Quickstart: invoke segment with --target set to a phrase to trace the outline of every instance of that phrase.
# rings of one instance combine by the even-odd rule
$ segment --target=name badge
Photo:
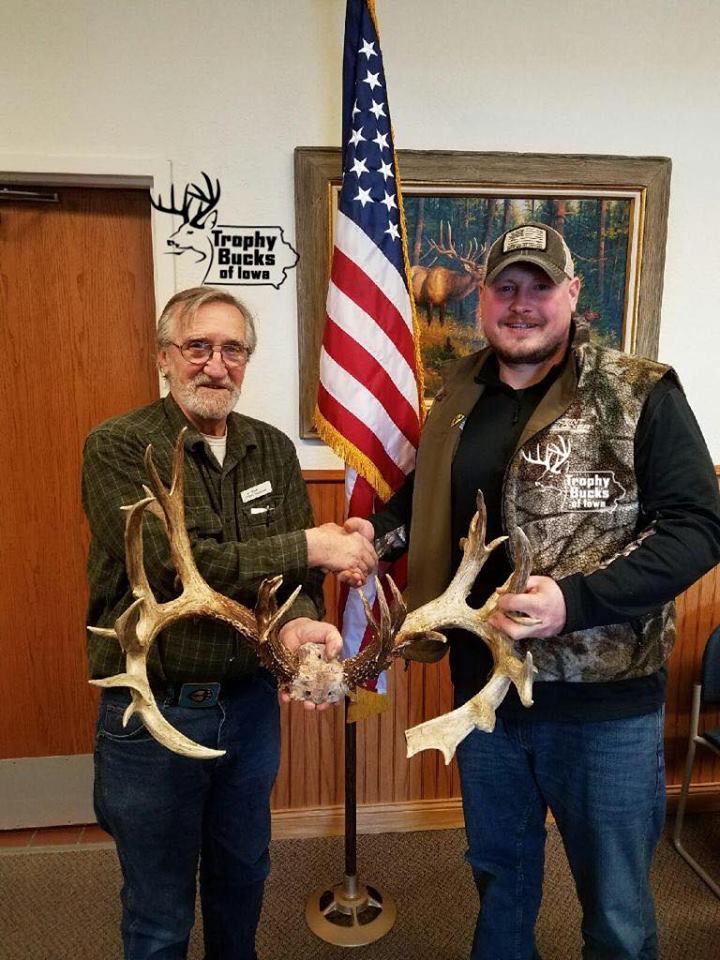
[[[272,492],[272,485],[270,481],[265,481],[241,492],[241,498],[243,503],[247,503]]]

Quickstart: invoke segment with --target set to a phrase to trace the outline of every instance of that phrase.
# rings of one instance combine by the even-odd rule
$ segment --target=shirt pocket
[[[243,527],[249,537],[254,538],[261,538],[277,530],[281,520],[282,509],[281,511],[282,497],[276,493],[269,493],[247,503],[240,503],[240,511]]]

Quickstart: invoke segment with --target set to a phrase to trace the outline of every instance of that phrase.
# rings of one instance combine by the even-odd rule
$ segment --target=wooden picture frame
[[[627,262],[627,316],[621,348],[653,359],[657,356],[664,267],[671,166],[670,158],[499,153],[472,153],[448,151],[399,151],[398,157],[404,195],[496,197],[587,198],[628,198],[631,208]],[[333,210],[341,180],[340,148],[296,147],[295,152],[296,242],[300,257],[297,272],[300,396],[300,437],[317,438],[313,422],[331,254]]]

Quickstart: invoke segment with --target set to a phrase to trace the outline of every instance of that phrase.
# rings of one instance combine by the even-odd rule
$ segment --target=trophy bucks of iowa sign
[[[250,226],[217,224],[217,208],[221,193],[219,181],[214,181],[203,171],[204,184],[189,182],[185,187],[182,203],[176,203],[174,184],[171,188],[169,204],[163,203],[161,195],[150,201],[156,210],[183,218],[181,224],[167,239],[168,253],[179,255],[187,254],[195,256],[195,262],[205,264],[205,273],[202,283],[216,285],[271,285],[278,289],[286,278],[288,271],[297,265],[298,253],[284,238],[282,228],[275,226]]]

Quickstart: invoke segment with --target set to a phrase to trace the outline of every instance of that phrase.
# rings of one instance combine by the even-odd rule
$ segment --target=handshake
[[[375,534],[373,527],[369,520],[358,517],[352,517],[347,519],[342,527],[331,522],[306,530],[309,567],[320,567],[337,575],[339,580],[353,587],[361,587],[377,569],[378,559],[373,543]]]

